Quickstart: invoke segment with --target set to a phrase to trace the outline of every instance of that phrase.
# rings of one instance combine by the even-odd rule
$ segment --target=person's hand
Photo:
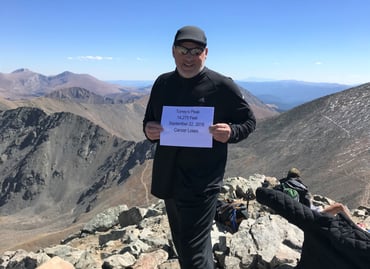
[[[159,122],[151,121],[150,121],[146,123],[145,128],[145,132],[147,136],[150,140],[156,140],[160,139],[160,134],[162,130],[163,132],[163,128]]]
[[[224,143],[226,143],[229,139],[231,135],[231,129],[229,125],[225,123],[216,123],[218,124],[211,125],[209,128],[209,130],[215,140]]]

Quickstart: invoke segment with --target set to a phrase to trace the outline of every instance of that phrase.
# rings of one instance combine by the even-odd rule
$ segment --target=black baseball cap
[[[174,45],[178,45],[181,42],[186,41],[190,41],[198,43],[203,46],[206,47],[207,43],[207,39],[205,34],[203,30],[195,26],[184,26],[178,30],[175,36],[174,43]]]

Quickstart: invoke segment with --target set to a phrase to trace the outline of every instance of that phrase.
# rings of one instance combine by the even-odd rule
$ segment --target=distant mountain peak
[[[27,72],[31,72],[29,69],[25,68],[21,68],[19,69],[18,69],[12,72],[13,73],[18,73]]]
[[[76,75],[76,74],[69,71],[65,71],[61,73],[56,75],[56,77],[69,76]]]
[[[90,75],[86,74],[78,74],[67,71],[56,75],[46,76],[34,72],[25,68],[21,68],[14,71],[10,74],[0,75],[0,95],[6,98],[15,100],[18,99],[25,99],[43,96],[57,89],[62,88],[77,87],[86,89],[93,93],[103,96],[111,94],[118,94],[122,92],[122,87],[118,85],[114,85],[106,82],[101,81]]]
[[[68,88],[64,88],[58,89],[52,92],[45,95],[45,97],[54,99],[63,100],[70,100],[79,103],[103,104],[113,104],[114,100],[108,97],[104,97],[100,95],[94,93],[84,88],[78,87],[70,87]]]

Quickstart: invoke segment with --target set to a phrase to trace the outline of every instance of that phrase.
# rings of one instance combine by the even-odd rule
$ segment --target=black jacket
[[[331,268],[340,269],[366,269],[370,268],[370,234],[360,228],[343,214],[339,213],[334,217],[328,214],[318,212],[292,199],[287,195],[279,191],[265,188],[258,188],[256,191],[256,197],[258,202],[274,209],[276,213],[287,219],[291,223],[303,230],[304,234],[304,242],[302,248],[301,258],[296,268],[299,269],[327,269]]]
[[[193,78],[189,79],[182,78],[176,70],[159,76],[153,86],[143,122],[143,128],[148,121],[154,121],[161,122],[162,106],[201,106],[214,107],[214,123],[227,123],[231,126],[232,134],[228,142],[235,143],[247,137],[255,128],[256,121],[253,112],[243,97],[237,85],[229,78],[223,76],[205,67],[202,72]],[[163,146],[159,145],[158,141],[151,141],[157,144],[153,165],[152,188],[152,194],[160,198],[172,198],[175,189],[180,185],[186,185],[195,192],[203,192],[219,188],[223,178],[227,155],[227,144],[213,141],[213,148],[198,148]]]

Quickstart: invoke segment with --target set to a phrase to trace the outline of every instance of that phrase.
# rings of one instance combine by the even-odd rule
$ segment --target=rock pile
[[[124,205],[109,209],[97,215],[87,223],[81,231],[68,237],[58,245],[42,249],[35,253],[22,250],[4,252],[0,259],[0,269],[29,269],[33,268],[44,269],[61,269],[65,268],[86,269],[111,269],[128,268],[137,269],[141,268],[176,269],[180,268],[172,242],[163,200],[147,208],[134,207],[130,208]],[[236,233],[230,233],[227,227],[215,221],[212,232],[212,238],[216,268],[232,269],[237,268],[263,269],[274,268],[293,268],[297,263],[300,257],[300,252],[303,241],[303,234],[301,230],[267,208],[254,201],[247,201],[249,218],[242,221]],[[277,179],[255,174],[247,179],[241,177],[225,179],[225,183],[220,198],[241,198],[250,188],[254,191],[266,180],[273,182]],[[352,210],[354,220],[365,224],[370,227],[369,207]],[[322,206],[334,202],[329,199],[314,195],[315,206]]]

